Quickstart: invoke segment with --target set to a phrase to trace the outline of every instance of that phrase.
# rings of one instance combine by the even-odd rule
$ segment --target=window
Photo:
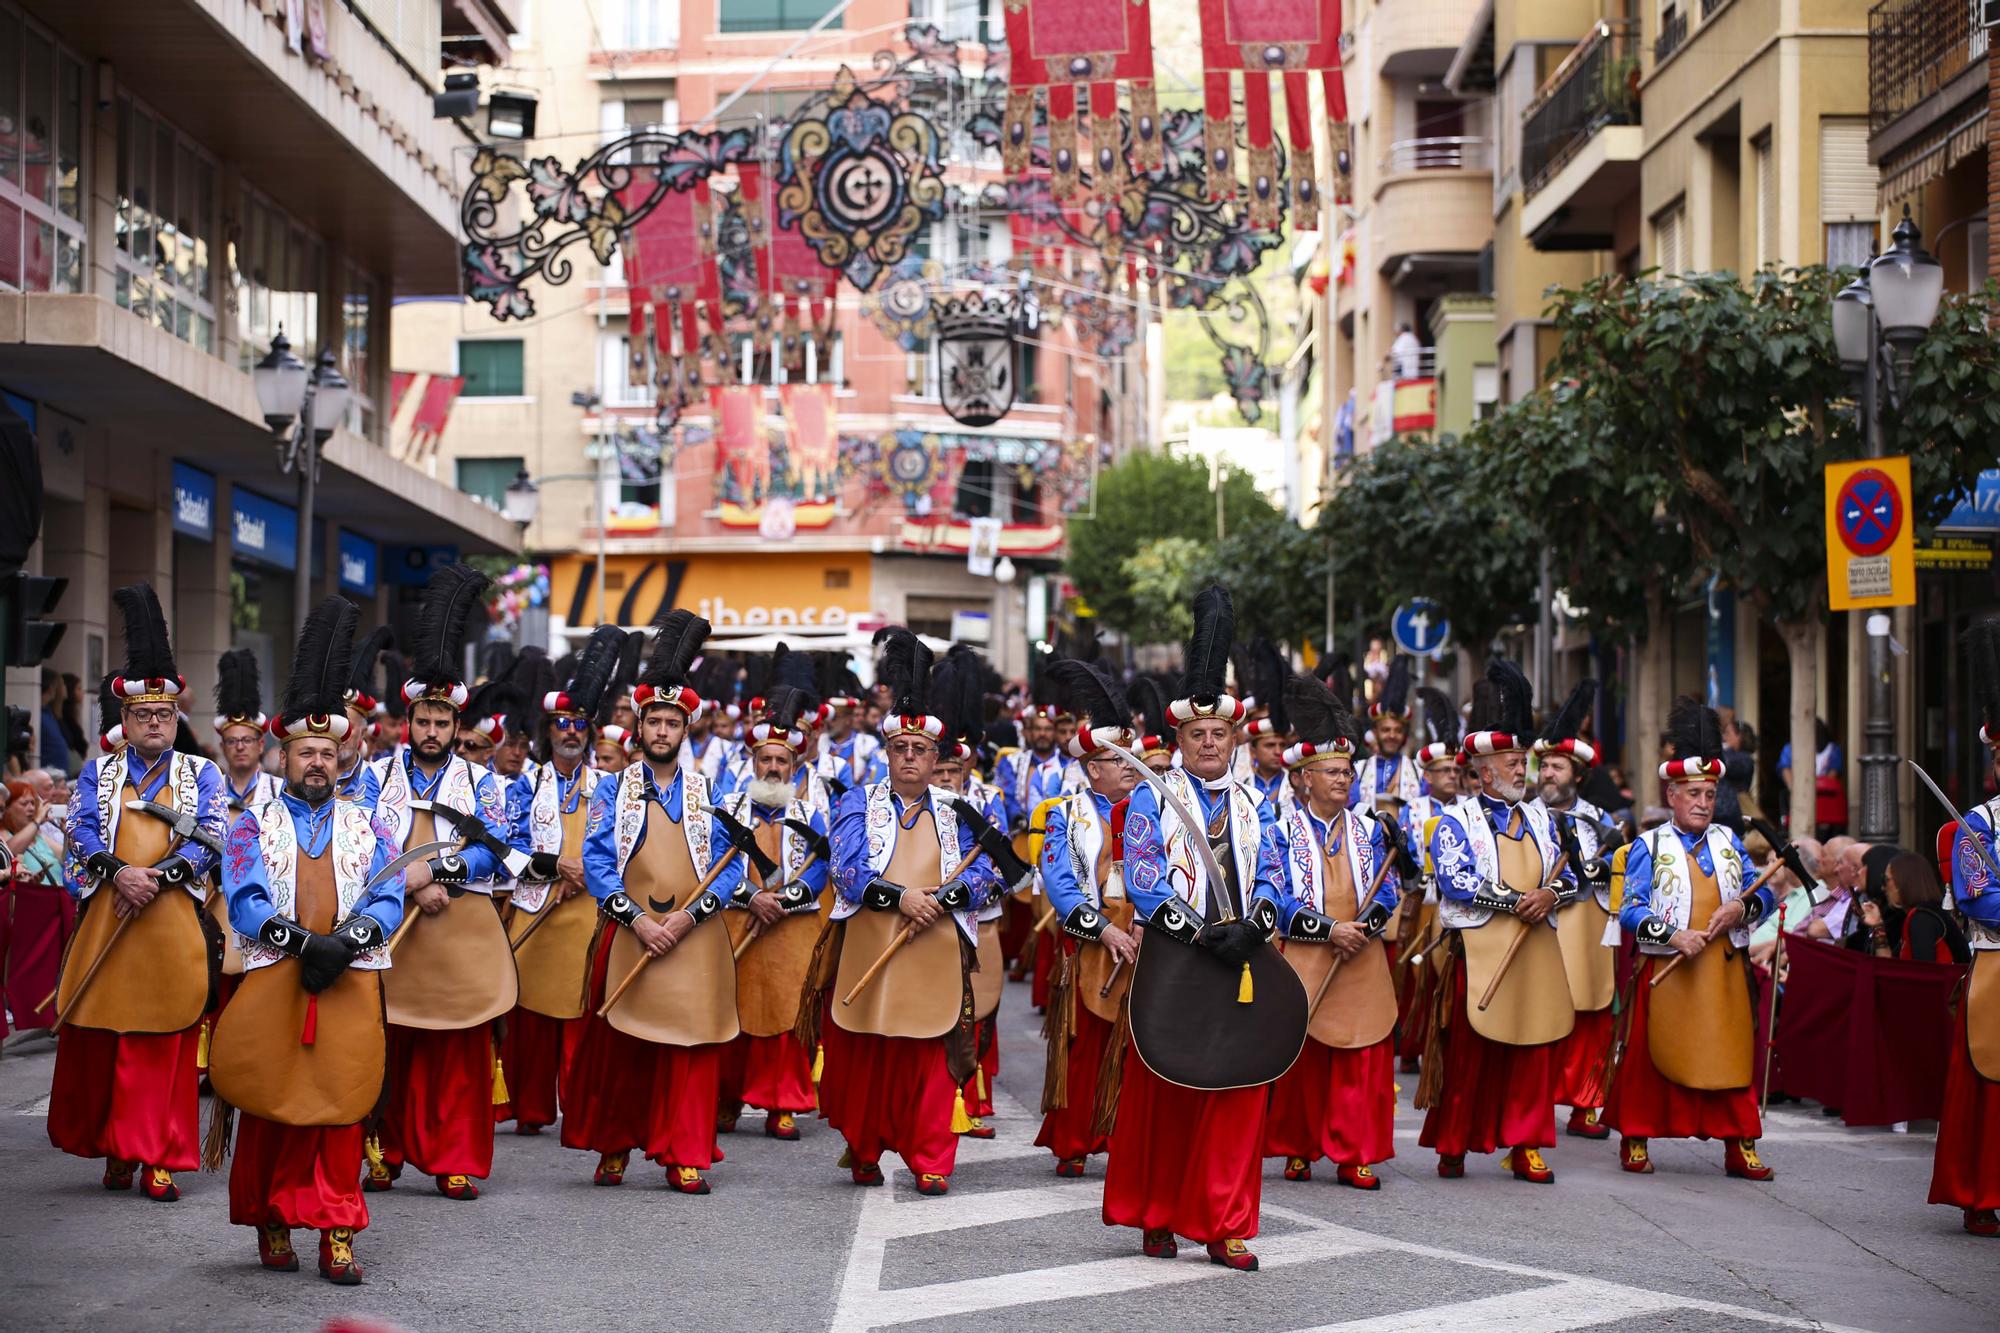
[[[215,312],[211,297],[213,246],[218,233],[215,217],[216,172],[213,162],[143,106],[127,96],[119,101],[116,235],[119,240],[115,297],[119,305],[206,352],[215,350]]]
[[[505,490],[514,482],[524,466],[524,458],[514,457],[460,458],[456,459],[456,481],[458,489],[497,508],[501,506]]]
[[[78,61],[14,12],[0,8],[0,158],[0,285],[28,291],[76,292],[82,290],[85,235],[81,214],[82,68]]]
[[[917,20],[936,26],[945,40],[957,43],[982,43],[990,39],[997,41],[1003,37],[1003,23],[997,0],[916,0],[912,7]]]
[[[1684,201],[1678,201],[1654,218],[1654,252],[1653,265],[1662,277],[1676,276],[1686,271],[1686,223]]]
[[[457,373],[465,379],[461,395],[468,398],[524,397],[524,345],[521,339],[482,339],[478,340],[460,340],[457,345]]]
[[[679,40],[680,0],[610,0],[598,7],[599,32],[607,50],[653,50],[677,47]]]
[[[374,368],[370,358],[371,323],[377,307],[374,279],[362,270],[349,266],[342,306],[343,320],[342,372],[350,382],[350,399],[346,425],[350,430],[373,440],[377,413],[376,387],[371,375]]]
[[[1822,119],[1820,129],[1820,218],[1824,228],[1825,262],[1829,267],[1856,266],[1866,263],[1875,251],[1877,210],[1877,173],[1868,156],[1868,120],[1861,118]]]
[[[1756,263],[1758,267],[1776,263],[1778,258],[1777,234],[1779,201],[1777,175],[1773,142],[1768,132],[1752,145],[1757,198],[1756,237]]]
[[[599,335],[599,393],[606,406],[648,406],[655,400],[652,386],[646,379],[647,369],[640,366],[640,383],[633,383],[632,345],[628,335],[608,332]]]
[[[719,0],[719,31],[724,34],[803,30],[810,28],[835,7],[837,0]],[[828,26],[835,29],[843,26],[843,18],[835,18]]]
[[[230,242],[230,281],[236,293],[239,367],[248,372],[269,350],[272,341],[281,328],[297,356],[311,365],[317,355],[321,328],[320,290],[325,279],[324,243],[263,198],[246,190],[243,196],[243,219],[240,234]],[[343,368],[352,382],[353,370]]]

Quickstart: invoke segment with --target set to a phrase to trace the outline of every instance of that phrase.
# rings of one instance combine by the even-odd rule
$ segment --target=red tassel
[[[301,1037],[301,1044],[309,1046],[315,1044],[317,1021],[317,995],[308,995],[308,1005],[304,1020]]]

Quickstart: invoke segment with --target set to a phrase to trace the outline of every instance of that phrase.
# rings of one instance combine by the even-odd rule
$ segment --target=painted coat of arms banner
[[[1316,229],[1320,202],[1316,195],[1308,72],[1321,72],[1335,165],[1332,187],[1337,204],[1351,199],[1350,143],[1340,53],[1340,0],[1200,0],[1203,51],[1207,166],[1212,197],[1235,199],[1238,186],[1235,162],[1236,131],[1232,103],[1232,77],[1243,75],[1244,123],[1248,149],[1250,220],[1255,227],[1276,228],[1282,221],[1269,76],[1282,76],[1292,161],[1290,173],[1298,206],[1294,224],[1301,230]]]
[[[1046,89],[1052,188],[1057,200],[1074,196],[1079,186],[1078,131],[1078,91],[1086,94],[1090,123],[1092,186],[1099,198],[1116,198],[1124,184],[1126,165],[1118,113],[1119,82],[1131,84],[1131,168],[1142,173],[1159,169],[1163,159],[1153,69],[1150,0],[1005,0],[1005,27],[1009,58],[1009,89],[1002,138],[1004,162],[1009,175],[1018,177],[1028,167],[1034,136],[1036,92]]]

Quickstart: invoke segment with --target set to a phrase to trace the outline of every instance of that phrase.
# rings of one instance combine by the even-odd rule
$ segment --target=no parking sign
[[[1825,470],[1828,602],[1832,611],[1913,605],[1915,600],[1915,575],[1908,457],[1903,456],[1829,464]]]

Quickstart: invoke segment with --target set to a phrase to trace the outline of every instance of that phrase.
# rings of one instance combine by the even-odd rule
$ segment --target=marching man
[[[590,949],[598,919],[595,900],[586,890],[582,857],[590,806],[603,775],[587,762],[593,718],[627,636],[615,626],[599,626],[577,655],[568,687],[547,693],[540,703],[550,727],[551,759],[535,769],[523,807],[531,869],[511,895],[509,932],[519,979],[519,1002],[507,1016],[501,1053],[517,1134],[530,1135],[555,1122],[560,1096],[582,1032]]]
[[[745,739],[755,776],[729,798],[724,808],[731,817],[754,830],[759,844],[783,877],[767,884],[757,874],[746,875],[741,891],[730,900],[725,919],[736,950],[738,1020],[742,1031],[724,1052],[718,1128],[732,1131],[743,1104],[765,1110],[765,1135],[790,1142],[800,1138],[795,1116],[815,1108],[811,1053],[793,1035],[806,976],[822,924],[817,906],[831,869],[824,854],[827,820],[802,798],[793,777],[814,739],[810,724],[818,715],[817,698],[804,688],[780,683],[772,692],[767,714],[747,728]]]
[[[1365,1191],[1380,1188],[1372,1164],[1393,1158],[1395,992],[1381,935],[1396,912],[1400,885],[1383,825],[1348,804],[1359,737],[1346,707],[1321,680],[1294,674],[1286,689],[1285,705],[1301,739],[1285,751],[1286,767],[1305,776],[1306,799],[1284,816],[1276,830],[1289,901],[1286,952],[1316,1004],[1309,1012],[1308,1038],[1299,1059],[1274,1086],[1263,1152],[1286,1158],[1285,1179],[1309,1181],[1312,1161],[1323,1156],[1336,1163],[1339,1182]]]
[[[392,838],[367,806],[334,798],[340,743],[353,725],[340,692],[325,683],[345,681],[356,611],[345,598],[329,597],[310,613],[294,654],[291,685],[270,730],[283,747],[284,784],[280,797],[236,817],[222,870],[230,920],[244,951],[244,979],[215,1029],[210,1074],[217,1096],[238,1111],[229,1187],[231,1222],[257,1229],[259,1260],[265,1268],[295,1272],[300,1265],[289,1235],[294,1227],[319,1231],[319,1274],[337,1285],[358,1285],[364,1273],[353,1252],[354,1235],[369,1224],[361,1183],[365,1127],[384,1083],[385,1049],[381,972],[391,964],[385,944],[403,917],[403,876],[391,868]]]
[[[998,788],[980,779],[975,767],[983,732],[984,700],[980,662],[975,649],[957,643],[933,671],[932,695],[937,713],[947,722],[948,734],[941,741],[933,784],[968,801],[994,828],[1006,829],[1005,798]],[[996,1130],[984,1120],[994,1113],[993,1095],[997,1082],[1000,1054],[996,1015],[1005,985],[1005,965],[1000,933],[1008,897],[997,893],[980,911],[976,966],[970,978],[974,1004],[976,1065],[961,1089],[971,1123],[966,1135],[984,1140],[996,1137]]]
[[[1363,809],[1407,807],[1423,794],[1423,784],[1416,767],[1402,752],[1408,736],[1410,676],[1409,657],[1398,653],[1394,658],[1380,695],[1369,707],[1370,725],[1374,735],[1374,754],[1361,762],[1355,803]]]
[[[409,677],[400,688],[408,707],[409,745],[376,761],[376,806],[397,852],[436,842],[445,844],[434,857],[407,866],[405,923],[389,946],[397,963],[384,985],[388,1023],[388,1094],[365,1188],[390,1189],[406,1162],[432,1177],[439,1193],[458,1201],[478,1198],[477,1180],[491,1174],[495,1071],[493,1022],[515,1006],[518,980],[509,944],[489,895],[509,853],[503,792],[490,771],[452,752],[468,690],[459,676],[460,648],[469,616],[479,607],[488,580],[464,565],[449,565],[434,572],[419,611]]]
[[[601,781],[593,798],[583,851],[584,880],[605,917],[593,955],[586,1026],[575,1056],[572,1101],[563,1118],[562,1144],[598,1153],[595,1184],[620,1186],[633,1148],[665,1168],[668,1186],[685,1195],[711,1192],[702,1172],[717,1159],[716,1120],[723,1052],[738,1033],[736,978],[727,929],[713,921],[744,878],[740,854],[713,813],[707,778],[679,761],[689,722],[706,706],[687,678],[711,626],[687,610],[670,610],[656,623],[651,657],[632,693],[639,728],[639,758],[612,781]]]
[[[266,716],[262,710],[260,682],[256,658],[248,649],[238,649],[223,653],[219,659],[214,723],[223,757],[224,796],[234,813],[254,808],[278,797],[283,788],[282,778],[264,771],[261,764]]]
[[[1044,891],[1064,934],[1076,943],[1067,964],[1070,1003],[1052,1007],[1049,1018],[1048,1082],[1043,1097],[1045,1116],[1035,1145],[1051,1149],[1059,1177],[1082,1177],[1088,1155],[1108,1151],[1111,1126],[1099,1123],[1100,1078],[1121,1076],[1125,1036],[1120,1021],[1139,945],[1133,933],[1134,904],[1126,896],[1118,866],[1117,831],[1138,775],[1104,747],[1108,742],[1127,747],[1133,742],[1132,711],[1114,681],[1095,663],[1059,661],[1048,668],[1065,690],[1067,707],[1086,718],[1068,747],[1082,765],[1086,788],[1067,797],[1049,813],[1040,866]]]
[[[856,1185],[882,1185],[881,1153],[894,1150],[915,1175],[920,1194],[944,1195],[956,1160],[957,1134],[970,1127],[960,1090],[976,1064],[962,953],[977,947],[978,914],[995,892],[995,871],[954,809],[950,794],[932,783],[946,724],[928,708],[932,652],[907,629],[882,630],[882,679],[892,688],[893,706],[883,721],[889,777],[841,796],[834,824],[834,928],[840,932],[838,964],[824,1032],[824,1071],[819,1091],[823,1114],[847,1142],[847,1164]]]
[[[858,697],[842,694],[825,698],[824,703],[829,711],[824,732],[820,735],[816,772],[838,792],[881,781],[885,771],[882,742],[873,735],[858,729],[856,723],[863,703]]]
[[[1955,906],[1966,917],[1973,961],[1952,1039],[1928,1202],[1962,1208],[1965,1230],[1978,1237],[2000,1237],[2000,1080],[2000,873],[1995,870],[2000,858],[2000,796],[1967,812],[1954,845],[1951,881]],[[1979,735],[1992,767],[1989,775],[2000,779],[2000,620],[1989,617],[1976,622],[1966,633],[1968,668],[1983,723]]]
[[[1600,1121],[1615,1025],[1612,1005],[1616,988],[1616,933],[1605,933],[1610,924],[1610,856],[1601,849],[1609,816],[1577,794],[1581,776],[1598,761],[1594,747],[1577,734],[1595,699],[1596,680],[1582,680],[1532,746],[1539,762],[1539,802],[1559,823],[1582,863],[1575,867],[1586,891],[1556,909],[1557,930],[1576,1013],[1575,1026],[1557,1050],[1556,1103],[1572,1107],[1565,1133],[1588,1139],[1605,1139],[1610,1132]]]
[[[1717,785],[1722,775],[1721,734],[1716,714],[1691,696],[1681,696],[1670,711],[1667,729],[1677,757],[1659,766],[1672,820],[1641,835],[1627,850],[1619,921],[1640,949],[1627,1035],[1607,1093],[1603,1119],[1621,1134],[1620,1163],[1627,1172],[1652,1174],[1647,1140],[1654,1137],[1723,1138],[1727,1175],[1755,1181],[1769,1181],[1775,1173],[1760,1162],[1754,1146],[1761,1130],[1754,1080],[1754,1016],[1743,961],[1750,929],[1776,905],[1766,886],[1746,895],[1748,856],[1734,832],[1713,821]]]
[[[1555,1046],[1574,1026],[1574,1009],[1551,914],[1576,882],[1546,810],[1528,799],[1525,753],[1533,734],[1532,690],[1517,666],[1496,656],[1477,686],[1462,753],[1479,779],[1479,794],[1463,797],[1438,818],[1430,850],[1440,892],[1439,917],[1447,933],[1447,955],[1441,961],[1417,1105],[1429,1109],[1418,1142],[1437,1151],[1440,1177],[1462,1177],[1466,1153],[1510,1149],[1502,1163],[1519,1180],[1546,1184],[1555,1178],[1539,1152],[1554,1142]]]
[[[1405,892],[1396,939],[1397,961],[1394,970],[1398,988],[1398,1054],[1401,1072],[1417,1073],[1430,1021],[1433,969],[1429,957],[1421,957],[1436,940],[1438,895],[1430,849],[1437,817],[1460,796],[1458,709],[1441,691],[1425,686],[1418,691],[1424,704],[1423,723],[1427,740],[1413,758],[1422,773],[1426,790],[1407,803],[1400,812],[1401,836],[1409,858],[1417,858],[1422,893]]]
[[[58,1046],[46,1121],[52,1145],[75,1156],[105,1158],[104,1188],[128,1191],[142,1166],[144,1196],[167,1203],[180,1197],[171,1172],[199,1166],[197,1031],[210,994],[210,952],[198,915],[204,895],[202,882],[215,867],[227,828],[221,774],[209,760],[172,750],[185,681],[177,674],[161,605],[149,585],[117,589],[114,599],[125,621],[127,661],[112,682],[121,724],[106,739],[110,752],[83,765],[65,820],[65,883],[83,907],[62,965],[57,997]]]

